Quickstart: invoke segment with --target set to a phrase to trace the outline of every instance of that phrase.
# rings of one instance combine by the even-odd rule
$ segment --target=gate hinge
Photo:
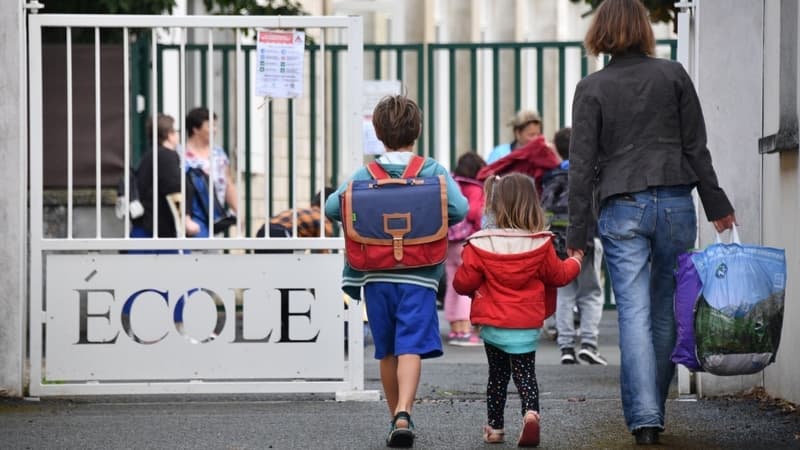
[[[39,11],[37,10],[44,8],[45,5],[37,0],[29,0],[28,2],[24,4],[24,9],[28,10],[30,13],[35,14]]]

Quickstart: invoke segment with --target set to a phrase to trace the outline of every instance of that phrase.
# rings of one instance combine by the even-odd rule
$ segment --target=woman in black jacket
[[[158,146],[156,150],[158,169],[155,183],[153,183],[153,166],[154,150],[151,144],[146,152],[142,156],[135,174],[135,180],[140,200],[144,209],[144,215],[132,220],[131,237],[140,238],[154,237],[154,221],[153,190],[155,186],[158,217],[156,228],[158,237],[174,238],[179,236],[177,227],[182,221],[175,217],[168,196],[181,193],[181,176],[180,157],[176,151],[178,140],[178,134],[174,127],[175,121],[170,115],[158,114],[156,124],[156,136]],[[200,227],[190,218],[188,208],[185,223],[185,235],[190,236],[198,233]],[[153,132],[152,118],[148,118],[146,125],[146,136],[152,140]],[[192,195],[191,185],[187,183],[186,194],[189,201],[186,205],[191,205]],[[170,251],[158,253],[173,253]]]
[[[669,358],[675,341],[673,306],[674,283],[672,271],[678,254],[694,246],[696,235],[696,213],[691,193],[696,187],[708,218],[719,232],[735,223],[734,209],[718,183],[707,146],[704,119],[692,81],[679,63],[653,57],[655,43],[646,8],[637,0],[605,0],[597,10],[584,42],[588,55],[610,54],[612,58],[605,68],[586,77],[577,85],[573,106],[573,134],[570,148],[568,253],[583,253],[595,205],[599,205],[598,225],[619,313],[622,400],[626,422],[638,445],[658,443],[658,434],[664,429],[665,401],[675,369]]]

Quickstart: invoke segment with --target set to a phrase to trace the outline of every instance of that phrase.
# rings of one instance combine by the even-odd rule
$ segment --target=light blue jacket
[[[430,288],[436,291],[444,270],[444,264],[420,268],[362,272],[354,269],[345,262],[343,273],[343,289],[351,298],[360,299],[360,287],[369,282],[383,282],[408,283]],[[427,158],[418,176],[427,177],[445,175],[447,183],[448,225],[452,225],[464,219],[468,210],[468,203],[466,198],[462,195],[459,187],[447,170],[433,159]],[[327,199],[325,203],[325,216],[341,222],[341,213],[339,199],[339,195],[346,190],[347,184],[352,180],[368,180],[372,178],[366,168],[362,167],[358,170],[332,194]],[[392,152],[390,159],[385,156],[378,158],[378,162],[391,177],[401,177],[412,152]],[[404,159],[405,163],[398,163]]]
[[[495,147],[489,154],[486,159],[487,165],[492,163],[498,160],[507,155],[512,151],[511,147],[511,143],[504,143],[506,144],[501,144]]]

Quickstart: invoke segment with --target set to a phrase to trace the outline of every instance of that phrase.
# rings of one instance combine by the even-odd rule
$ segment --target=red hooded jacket
[[[566,285],[578,276],[582,264],[575,258],[559,259],[552,244],[552,232],[532,233],[516,230],[487,229],[474,234],[467,241],[462,252],[462,265],[458,268],[453,281],[453,287],[459,294],[473,297],[470,318],[474,325],[486,325],[504,328],[515,328],[526,329],[542,327],[544,319],[554,313],[556,304],[556,287]]]
[[[476,179],[483,181],[491,176],[497,175],[501,176],[508,173],[517,172],[526,174],[534,178],[536,182],[538,193],[541,195],[542,190],[541,179],[546,172],[556,167],[558,167],[561,161],[555,152],[547,143],[544,137],[540,135],[535,138],[525,145],[514,150],[510,153],[489,165],[482,168],[478,173]]]

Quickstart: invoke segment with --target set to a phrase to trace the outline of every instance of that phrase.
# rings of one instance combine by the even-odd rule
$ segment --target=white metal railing
[[[345,30],[347,38],[343,130],[352,151],[346,162],[351,168],[361,164],[361,97],[363,77],[363,37],[361,17],[310,17],[66,15],[31,15],[29,19],[30,147],[30,326],[31,395],[51,395],[142,393],[283,392],[338,392],[348,396],[376,398],[377,393],[363,391],[363,334],[360,308],[344,309],[338,281],[341,268],[343,239],[326,236],[323,225],[318,238],[269,239],[235,237],[198,239],[186,237],[181,229],[177,238],[158,238],[157,184],[158,180],[156,86],[160,74],[156,56],[157,28],[181,28],[180,69],[180,119],[186,114],[186,30],[208,29],[208,80],[214,80],[213,50],[215,29],[304,28],[324,31],[330,29]],[[102,231],[102,136],[100,31],[107,28],[122,30],[124,105],[123,152],[125,185],[130,187],[130,50],[129,33],[133,28],[152,30],[152,76],[153,222],[154,238],[130,239],[129,211],[125,215],[123,236],[106,237]],[[42,30],[57,27],[66,31],[67,91],[66,237],[44,236],[44,150]],[[74,130],[74,105],[86,99],[73,98],[72,29],[87,28],[94,30],[95,194],[94,237],[76,237],[74,194],[74,165],[89,162],[75,160],[73,142],[75,135],[89,130]],[[236,152],[242,162],[244,139],[244,84],[236,83]],[[241,249],[312,250],[288,255],[240,255]],[[131,250],[181,250],[192,254],[118,255]],[[242,47],[237,33],[235,76],[245,78]],[[331,343],[317,337],[342,337],[343,323],[348,323],[347,357],[340,342]],[[209,82],[208,106],[213,149],[214,87]],[[320,157],[321,180],[325,179],[327,151],[323,145]],[[190,338],[191,333],[206,335],[205,322],[215,323],[205,340]],[[214,177],[209,177],[209,205],[214,205]],[[277,325],[270,322],[275,316],[276,307],[284,321]],[[181,169],[181,188],[185,198],[186,173]],[[180,141],[186,149],[186,129],[182,125]],[[208,361],[225,361],[233,367],[218,367]],[[299,175],[295,169],[291,187],[294,194]],[[181,205],[182,224],[187,214],[185,200]],[[241,187],[241,169],[236,169],[236,182]],[[266,336],[247,336],[248,328]],[[213,224],[213,207],[209,208],[209,224]],[[227,254],[206,254],[213,250],[231,252]],[[226,326],[233,313],[235,326]],[[189,353],[191,360],[176,363]],[[254,357],[271,363],[254,363]],[[342,360],[331,365],[332,356]],[[149,333],[155,338],[139,339]],[[297,154],[290,163],[295,167]]]
[[[207,62],[208,78],[213,80],[213,28],[231,28],[223,26],[235,18],[242,27],[280,28],[307,27],[318,18],[308,17],[246,17],[198,16],[180,17],[158,16],[154,27],[154,16],[105,16],[49,15],[36,15],[37,28],[53,27],[64,28],[66,32],[67,73],[66,77],[68,87],[73,85],[72,48],[72,28],[93,28],[95,37],[95,60],[100,61],[99,35],[102,28],[120,28],[123,32],[124,89],[123,101],[126,114],[124,122],[124,166],[129,168],[132,158],[130,144],[130,121],[127,113],[130,109],[129,31],[133,28],[147,27],[152,30],[152,53],[156,53],[156,28],[208,28],[208,47]],[[130,221],[126,211],[122,236],[104,236],[102,232],[102,170],[100,164],[95,164],[95,238],[75,237],[74,178],[74,157],[73,146],[74,138],[72,89],[67,89],[67,182],[65,187],[67,200],[65,222],[67,230],[66,239],[78,249],[106,250],[115,248],[152,249],[152,243],[119,242],[115,239],[130,240]],[[227,244],[215,244],[213,235],[205,242],[182,240],[184,234],[179,235],[180,244],[163,242],[165,249],[272,248],[276,249],[297,248],[322,249],[337,249],[342,247],[341,238],[325,239],[324,227],[320,227],[322,241],[303,239],[301,247],[295,247],[296,243],[263,243],[271,240],[269,235],[259,240],[238,237],[226,238]],[[99,161],[102,155],[101,148],[102,117],[100,84],[101,74],[101,64],[95,64],[95,160]],[[186,66],[185,47],[187,33],[182,32],[180,59],[181,96],[179,120],[186,114]],[[237,101],[236,144],[237,161],[243,161],[244,123],[244,102]],[[153,57],[152,64],[151,103],[157,104],[156,81],[160,75],[157,60]],[[58,243],[62,238],[41,235],[44,248],[62,249],[70,244]],[[241,41],[236,39],[236,64],[238,77],[248,76],[244,73]],[[325,186],[327,154],[323,146],[318,181],[319,186]],[[345,29],[349,18],[343,17],[324,17],[332,23],[326,28]],[[213,83],[209,83],[207,91],[209,113],[213,118],[215,105]],[[350,123],[343,134],[360,140],[360,132]],[[323,76],[318,89],[323,95],[316,96],[323,102],[323,107],[317,110],[325,111],[324,103],[325,81]],[[154,151],[157,146],[157,131],[154,125],[151,138]],[[181,147],[186,147],[186,130],[181,126]],[[242,170],[235,170],[235,184],[240,187]],[[242,83],[237,83],[237,99],[245,95]],[[273,212],[266,203],[264,220],[268,221]],[[151,121],[156,124],[158,111],[151,107]],[[32,36],[31,44],[37,43],[41,49],[41,36]],[[32,157],[30,168],[42,172],[36,161]],[[40,119],[31,123],[31,129],[43,127]],[[210,178],[209,199],[211,205],[214,179]],[[158,174],[158,159],[153,157],[153,172]],[[158,209],[153,210],[153,226],[158,223]],[[131,181],[126,171],[123,175],[125,186],[129,186]],[[345,162],[361,162],[360,156],[356,155]],[[296,152],[290,163],[296,174]],[[32,199],[42,198],[39,192],[31,191]],[[181,215],[185,221],[185,202],[182,202]],[[36,213],[42,209],[32,202],[32,210]],[[323,50],[319,54],[323,68],[325,63]],[[296,199],[295,183],[292,183],[292,198]],[[210,141],[214,143],[214,128],[211,127]],[[265,197],[270,198],[269,188],[265,184]],[[324,50],[325,33],[319,37]],[[344,140],[351,144],[357,143],[347,136]],[[156,236],[152,240],[174,241]],[[348,64],[348,73],[353,74],[352,65]],[[265,157],[265,173],[270,171]],[[30,144],[41,146],[41,140]],[[185,186],[185,178],[181,179],[181,187]],[[37,64],[36,70],[41,70],[41,64]],[[325,142],[323,129],[321,142]],[[237,229],[243,229],[240,221]],[[182,164],[185,155],[181,152]],[[353,116],[348,109],[347,116]],[[358,51],[362,53],[360,45]]]

